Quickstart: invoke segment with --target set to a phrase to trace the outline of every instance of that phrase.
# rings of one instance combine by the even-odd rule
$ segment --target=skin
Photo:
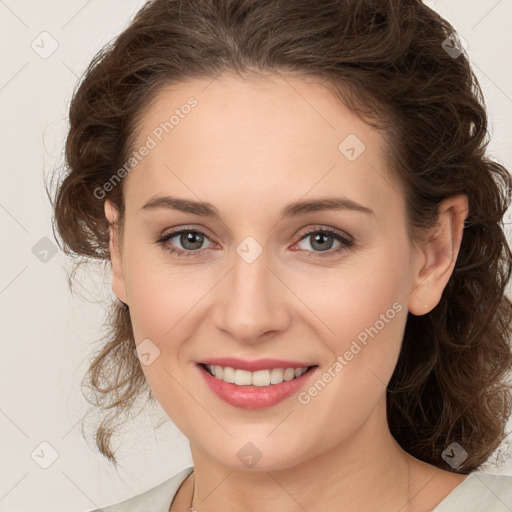
[[[187,511],[195,484],[194,507],[201,512],[243,510],[248,512],[371,510],[385,511],[430,511],[465,478],[422,462],[404,452],[390,434],[386,418],[386,388],[398,358],[408,312],[422,316],[436,306],[452,272],[459,248],[468,205],[466,196],[451,197],[441,204],[439,222],[423,243],[415,247],[407,237],[404,198],[385,165],[384,137],[331,96],[321,84],[310,79],[281,75],[242,78],[226,72],[216,79],[193,79],[163,90],[143,115],[136,147],[192,95],[199,103],[129,174],[123,183],[126,211],[122,238],[115,227],[118,212],[108,199],[104,211],[111,225],[112,288],[119,299],[129,305],[136,343],[149,339],[161,352],[151,364],[142,366],[150,388],[169,417],[189,439],[195,470],[180,488],[170,510]],[[208,357],[229,356],[253,359],[265,357],[291,359],[320,366],[320,375],[348,350],[355,337],[378,320],[395,302],[403,307],[308,404],[300,404],[295,395],[267,409],[247,410],[230,406],[211,393],[194,364]],[[375,216],[352,210],[315,211],[283,219],[279,212],[293,201],[341,195],[374,210]],[[221,220],[165,208],[142,210],[143,205],[158,194],[209,202],[219,210]],[[164,247],[154,241],[180,226],[204,232],[203,255],[186,258],[169,253],[169,248],[193,251],[176,236]],[[353,240],[353,245],[334,255],[341,242],[328,238],[325,252],[314,245],[314,235],[304,236],[307,228],[332,228]],[[337,146],[350,134],[355,134],[367,147],[355,161],[349,161]],[[249,264],[235,250],[248,235],[255,239],[264,252]],[[250,441],[261,453],[261,459],[249,469],[236,455]]]

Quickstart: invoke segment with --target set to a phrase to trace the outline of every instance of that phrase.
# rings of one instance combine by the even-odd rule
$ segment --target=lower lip
[[[269,386],[241,386],[223,381],[214,377],[201,365],[196,365],[206,382],[212,392],[229,404],[236,407],[246,409],[259,409],[269,407],[275,405],[296,392],[304,385],[311,375],[315,373],[318,367],[313,367],[301,376],[288,381],[284,381],[279,384],[273,384]]]

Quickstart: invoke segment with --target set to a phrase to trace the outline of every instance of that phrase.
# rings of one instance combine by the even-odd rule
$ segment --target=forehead
[[[225,200],[235,207],[249,204],[257,199],[261,203],[278,199],[288,203],[309,194],[325,195],[335,191],[363,204],[384,205],[393,191],[385,167],[383,135],[368,125],[336,99],[328,89],[317,80],[278,75],[244,78],[226,72],[215,79],[192,79],[162,89],[141,116],[134,151],[148,143],[152,147],[128,175],[126,201],[140,206],[144,200],[157,193],[180,193],[194,199]]]

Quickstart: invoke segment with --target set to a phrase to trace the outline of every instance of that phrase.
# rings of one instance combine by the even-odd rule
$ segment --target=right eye
[[[195,257],[204,255],[207,251],[201,247],[205,240],[210,240],[204,233],[194,229],[183,228],[178,230],[172,231],[155,241],[170,253],[180,257]],[[178,243],[183,248],[175,248]],[[172,242],[173,238],[177,241]]]

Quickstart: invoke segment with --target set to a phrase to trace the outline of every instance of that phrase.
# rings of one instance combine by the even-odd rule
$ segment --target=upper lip
[[[254,372],[254,371],[279,368],[285,369],[290,368],[305,368],[311,366],[317,366],[314,364],[288,360],[269,359],[247,360],[230,357],[224,358],[211,358],[200,361],[200,364],[216,365],[224,367],[231,367],[235,369],[239,369]]]

